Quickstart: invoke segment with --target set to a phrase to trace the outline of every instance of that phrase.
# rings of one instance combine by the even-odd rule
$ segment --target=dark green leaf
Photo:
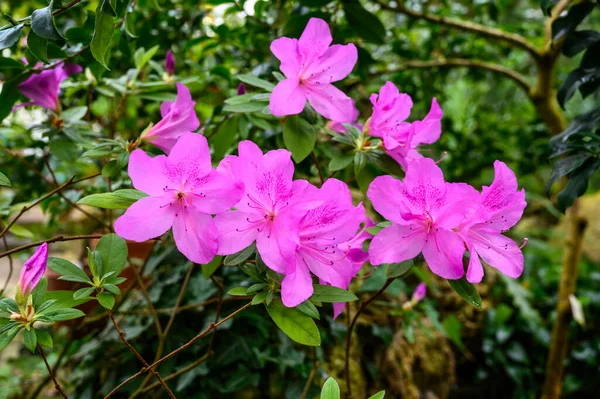
[[[596,5],[592,2],[582,2],[574,5],[568,10],[567,14],[560,17],[552,23],[552,40],[555,41],[575,30],[577,27],[587,16],[591,12]]]
[[[60,258],[50,257],[48,260],[48,267],[62,276],[70,276],[77,277],[84,281],[91,282],[91,281],[85,272],[81,269],[75,265],[68,261]]]
[[[296,306],[298,310],[314,319],[320,320],[320,315],[318,310],[314,304],[311,301],[307,300]]]
[[[27,44],[28,48],[34,57],[40,61],[44,63],[48,63],[48,53],[47,55],[48,39],[38,36],[32,29],[27,36]]]
[[[305,159],[312,151],[316,141],[316,132],[314,127],[305,120],[295,114],[287,119],[283,131],[283,137],[286,148],[290,151],[295,162],[298,163]]]
[[[102,292],[98,294],[97,293],[96,298],[100,304],[102,306],[107,309],[112,309],[115,303],[115,297],[110,293],[106,292]]]
[[[351,154],[342,154],[338,156],[333,157],[330,162],[329,165],[329,169],[331,172],[344,169],[352,163],[354,159],[354,154],[350,153]]]
[[[455,291],[459,295],[469,303],[474,306],[480,309],[483,307],[481,298],[474,285],[468,283],[464,277],[457,280],[447,280],[450,285]]]
[[[313,294],[309,299],[327,303],[342,302],[348,302],[358,300],[358,299],[354,294],[350,292],[337,287],[330,286],[326,285],[313,285],[314,290]]]
[[[14,105],[20,96],[20,92],[17,87],[18,83],[20,83],[19,79],[3,82],[2,91],[0,94],[0,122],[10,114]]]
[[[51,40],[60,40],[62,37],[56,27],[52,12],[55,8],[56,0],[51,0],[49,5],[47,7],[40,9],[34,11],[31,16],[31,28],[39,37]],[[58,0],[58,4],[60,4],[60,0]]]
[[[108,70],[108,50],[110,46],[115,29],[114,22],[114,18],[116,15],[110,0],[101,0],[96,10],[96,16],[94,32],[90,46],[93,57],[103,66]]]
[[[589,155],[582,153],[573,155],[559,159],[555,164],[549,179],[545,186],[546,194],[548,195],[551,187],[558,179],[572,172],[581,166],[589,157]]]
[[[312,318],[306,315],[295,308],[289,308],[284,306],[282,302],[277,300],[272,302],[269,306],[266,306],[268,313],[277,326],[287,335],[293,340],[301,344],[312,346],[319,346],[321,342],[319,331]]]
[[[106,234],[97,243],[95,250],[101,254],[104,267],[104,273],[114,272],[114,276],[119,276],[127,261],[128,251],[127,245],[124,239],[115,234]]]
[[[549,15],[551,13],[549,12],[554,5],[560,1],[558,0],[541,0],[540,3],[540,7],[545,15]]]
[[[0,351],[2,350],[12,341],[19,331],[21,329],[20,324],[19,324],[15,322],[11,321],[4,327],[8,327],[5,332],[1,333],[0,334]]]
[[[25,68],[25,64],[22,62],[11,58],[5,57],[1,57],[0,55],[0,70],[6,71],[8,70],[12,70],[21,71]]]
[[[459,320],[454,315],[450,315],[442,322],[446,334],[450,339],[458,348],[462,348],[463,344],[461,338],[461,330],[462,326]]]
[[[568,57],[572,57],[579,53],[600,40],[600,33],[592,30],[582,30],[573,32],[567,36],[563,44],[561,49],[562,53]]]
[[[107,165],[106,163],[102,169],[102,176],[108,178],[117,178],[121,172],[122,168],[117,161],[118,160],[112,160],[107,163]]]
[[[57,157],[62,161],[69,162],[74,162],[78,160],[81,156],[81,152],[78,145],[74,142],[66,137],[58,137],[50,141],[49,146],[51,154]]]
[[[264,302],[265,301],[268,294],[268,292],[260,292],[253,297],[252,302],[251,300],[252,305],[256,305]]]
[[[594,69],[590,70],[581,68],[577,68],[572,71],[571,72],[563,83],[558,91],[557,96],[560,105],[564,109],[566,102],[575,94],[577,90],[582,88],[584,85],[588,85],[591,83],[600,81],[600,69]]]
[[[392,264],[388,264],[386,271],[386,275],[388,279],[398,277],[404,274],[410,270],[414,264],[412,259],[400,263]]]
[[[120,296],[121,295],[121,291],[120,290],[116,285],[108,283],[109,284],[103,284],[102,287],[107,291],[111,293],[116,296]]]
[[[343,6],[346,18],[349,24],[357,35],[365,40],[365,41],[379,44],[383,44],[386,33],[386,30],[379,18],[365,9],[358,0],[343,0]]]
[[[340,394],[341,396],[339,385],[333,377],[329,377],[324,384],[321,392],[320,399],[340,399]]]
[[[10,27],[6,29],[0,31],[0,50],[10,47],[16,43],[19,39],[24,25],[19,23],[18,25]]]
[[[254,242],[253,244],[241,251],[231,255],[226,256],[224,260],[224,265],[229,266],[238,265],[244,262],[248,259],[255,253],[256,249]]]
[[[51,335],[48,331],[44,330],[35,330],[35,333],[37,337],[37,343],[42,346],[49,348],[53,348],[53,340]]]
[[[558,201],[558,208],[563,212],[572,205],[575,200],[586,192],[591,175],[600,167],[600,158],[592,158],[587,160],[584,164],[570,174],[568,182],[564,189],[560,192],[557,199]]]
[[[275,85],[265,80],[259,78],[251,74],[244,74],[239,76],[238,74],[237,79],[251,86],[262,88],[270,92],[274,89]]]
[[[223,109],[224,112],[245,113],[259,112],[263,110],[265,106],[265,103],[260,101],[252,101],[234,105],[226,105]]]
[[[37,345],[37,336],[35,332],[35,330],[31,329],[29,330],[25,329],[24,332],[24,343],[25,347],[31,351],[33,353],[35,352]]]
[[[32,292],[32,302],[34,309],[38,309],[41,305],[43,300],[43,298],[48,286],[48,281],[46,277],[45,276],[40,279],[40,280]]]

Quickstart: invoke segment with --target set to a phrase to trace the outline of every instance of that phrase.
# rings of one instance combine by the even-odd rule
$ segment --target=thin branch
[[[424,61],[403,61],[402,65],[396,68],[388,70],[382,70],[374,73],[371,75],[378,75],[403,71],[413,69],[448,68],[464,67],[469,68],[480,69],[496,73],[511,79],[517,83],[526,93],[530,97],[534,90],[523,75],[511,69],[498,64],[479,60],[455,58]]]
[[[134,272],[137,282],[150,310],[150,313],[153,319],[158,336],[161,337],[163,334],[162,325],[161,327],[160,321],[150,297],[146,286],[143,281],[142,277],[134,264],[130,261],[131,268]]]
[[[317,170],[321,185],[324,183],[324,179],[320,168],[319,162],[314,151],[314,149],[311,153],[312,159],[314,163]]]
[[[459,30],[475,33],[498,41],[502,41],[511,44],[528,52],[537,60],[541,60],[541,54],[539,49],[522,36],[517,34],[506,32],[500,29],[489,27],[481,24],[450,18],[443,17],[413,10],[408,8],[401,4],[394,7],[384,3],[382,0],[374,0],[383,9],[397,13],[406,15],[413,18],[425,20],[430,22],[455,28]]]
[[[193,362],[179,370],[163,378],[165,382],[184,374],[198,366],[206,361],[212,354],[212,352],[205,353],[205,355]],[[141,393],[145,393],[151,391],[161,385],[157,381],[142,390]]]
[[[11,279],[14,269],[13,260],[11,256],[9,256],[9,272],[7,278],[1,291],[0,292],[0,297],[2,297]],[[7,237],[2,237],[3,242],[5,249],[5,251],[8,251],[8,244],[6,238]],[[2,228],[2,224],[0,222],[0,229]]]
[[[217,323],[219,319],[223,301],[223,285],[211,274],[211,279],[217,287],[218,293],[218,297],[217,308],[215,318],[215,323]],[[208,348],[208,352],[211,352],[215,338],[217,329],[216,330],[216,326],[211,335],[211,336]]]
[[[52,15],[55,16],[59,15],[63,13],[74,6],[83,1],[84,0],[72,0],[72,1],[63,7],[57,10],[53,11]]]
[[[56,378],[48,362],[44,352],[41,346],[38,343],[37,347],[40,354],[45,364],[49,374],[53,381],[55,385],[56,390],[64,397],[62,398],[68,399],[68,397],[64,391],[63,390]]]
[[[177,313],[185,311],[204,307],[219,302],[219,298],[212,298],[208,300],[203,302],[182,306],[177,309]],[[119,314],[134,315],[138,315],[140,314],[145,315],[150,314],[150,309],[135,309],[133,310],[126,310],[119,312]],[[221,302],[240,301],[250,300],[254,297],[250,296],[234,296],[232,297],[223,298]],[[156,314],[165,314],[170,315],[176,308],[162,308],[160,309],[156,309]]]
[[[382,288],[362,303],[354,317],[351,322],[348,329],[346,345],[345,368],[345,377],[346,381],[347,393],[348,398],[352,397],[351,389],[350,376],[349,361],[351,342],[351,338],[354,327],[358,318],[362,312],[368,305],[388,288],[388,286],[395,280],[392,278],[386,281]],[[350,308],[348,308],[348,317],[350,314]]]
[[[102,238],[102,235],[84,235],[65,237],[61,235],[48,240],[44,240],[28,244],[18,247],[12,249],[1,254],[0,253],[0,258],[2,258],[21,251],[26,250],[30,248],[36,247],[44,243],[49,243],[72,241],[76,240],[93,239],[97,239]]]
[[[67,342],[61,351],[52,369],[53,374],[56,375],[59,367],[66,354],[68,350],[71,346],[75,339],[75,335],[72,330],[69,336],[69,338]],[[44,380],[39,383],[33,393],[28,397],[31,399],[37,398],[44,387],[52,377],[49,374]]]
[[[147,367],[142,368],[139,372],[128,378],[110,392],[105,398],[106,399],[114,395],[117,391],[130,382],[135,379],[158,366],[170,358],[192,345],[197,341],[207,335],[210,331],[224,323],[246,309],[252,306],[251,302],[247,304],[232,313],[217,323],[211,323],[208,328],[197,335],[188,342]]]
[[[305,385],[300,399],[305,399],[307,396],[317,371],[319,363],[317,358],[316,349],[315,350],[313,346],[313,354],[314,358],[313,367]]]
[[[115,318],[112,313],[109,309],[105,309],[115,328],[121,340],[136,357],[147,369],[149,365],[145,360],[137,351],[127,340],[124,333],[120,329]],[[157,379],[167,392],[170,398],[175,399],[177,398],[175,396],[164,381],[160,376],[154,369],[150,368],[149,370]]]

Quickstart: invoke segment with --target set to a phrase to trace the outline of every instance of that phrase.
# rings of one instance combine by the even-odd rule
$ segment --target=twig
[[[44,243],[49,243],[47,244],[58,242],[63,242],[76,240],[91,239],[97,239],[102,238],[102,235],[84,235],[65,237],[61,235],[50,239],[32,243],[28,244],[18,247],[12,249],[1,254],[0,253],[0,258],[2,258],[21,251],[26,250],[30,248],[36,247]]]
[[[392,279],[388,279],[381,289],[374,294],[362,303],[350,324],[348,330],[346,344],[345,369],[345,375],[347,391],[348,398],[352,398],[350,378],[349,360],[351,343],[351,338],[354,327],[358,318],[362,312],[366,307],[369,304],[376,298],[385,291],[390,284],[394,281],[393,277]],[[348,315],[350,315],[350,307],[348,310]]]
[[[318,368],[318,364],[319,364],[316,352],[316,350],[313,346],[313,354],[314,358],[313,367],[310,373],[304,388],[300,399],[305,399],[309,393],[310,389]]]
[[[115,328],[121,340],[136,357],[147,369],[149,366],[145,360],[137,351],[127,340],[124,333],[120,329],[115,318],[112,313],[109,309],[105,309]],[[175,395],[172,392],[167,385],[162,379],[158,373],[153,369],[149,368],[150,373],[154,375],[167,392],[170,398],[176,399]]]
[[[200,308],[219,302],[219,298],[212,298],[204,302],[181,306],[177,310],[178,313],[184,311]],[[233,297],[222,298],[222,302],[239,301],[251,300],[254,297],[250,296],[235,296]],[[130,315],[135,314],[149,314],[151,310],[147,309],[136,309],[132,310],[125,310],[118,313]],[[173,312],[174,308],[162,308],[160,309],[156,309],[156,314],[165,314],[169,315]]]
[[[215,328],[224,323],[246,309],[252,306],[251,302],[247,304],[232,313],[217,323],[211,323],[208,328],[197,335],[185,344],[168,354],[151,365],[143,368],[138,372],[122,382],[122,383],[111,391],[105,398],[106,399],[113,395],[124,386],[133,380],[158,366],[170,358],[192,345]]]
[[[217,323],[219,319],[222,306],[223,298],[223,285],[211,274],[211,279],[217,287],[218,293],[218,299],[216,312],[215,319],[215,323]],[[215,338],[217,329],[215,327],[211,335],[211,336],[208,348],[208,352],[211,352]]]
[[[158,316],[155,309],[148,292],[147,288],[144,283],[142,277],[134,264],[130,261],[131,268],[134,272],[137,282],[150,310],[150,313],[152,316],[158,336],[161,337],[163,332]]]
[[[9,272],[7,278],[1,291],[0,292],[0,297],[2,297],[9,283],[13,273],[14,268],[12,256],[9,256]],[[5,251],[8,251],[8,244],[6,238],[7,237],[2,237],[3,242],[5,249]],[[2,224],[0,224],[0,229],[2,228]]]
[[[214,353],[208,351],[205,355],[193,362],[181,369],[163,378],[165,382],[184,374],[193,369],[204,362]],[[145,393],[151,391],[161,385],[157,381],[142,390],[141,393]]]
[[[84,0],[72,0],[72,1],[63,7],[57,10],[53,11],[52,15],[55,16],[59,15],[76,5],[82,1]]]
[[[64,397],[62,398],[68,399],[68,397],[64,391],[63,390],[56,378],[48,362],[44,352],[41,346],[38,343],[37,347],[43,360],[45,364],[49,374],[53,381],[55,385],[56,390]]]
[[[321,186],[324,182],[324,179],[322,174],[321,171],[319,163],[315,153],[313,149],[311,152],[312,159],[314,163],[318,173],[321,183]]]
[[[53,374],[56,375],[62,361],[68,350],[74,341],[75,337],[72,330],[69,337],[67,342],[61,351],[52,369]],[[44,380],[39,383],[33,393],[28,397],[31,399],[37,398],[41,391],[51,378],[49,374]]]

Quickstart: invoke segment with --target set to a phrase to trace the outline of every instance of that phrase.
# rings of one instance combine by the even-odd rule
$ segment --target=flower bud
[[[175,60],[173,54],[171,50],[168,50],[165,59],[165,70],[169,75],[173,75],[175,72]]]
[[[23,298],[27,298],[30,292],[36,287],[46,270],[48,258],[48,247],[47,243],[44,243],[38,247],[34,254],[24,263],[19,280],[19,288]]]
[[[244,83],[240,83],[237,89],[237,95],[242,95],[246,94],[246,87]]]

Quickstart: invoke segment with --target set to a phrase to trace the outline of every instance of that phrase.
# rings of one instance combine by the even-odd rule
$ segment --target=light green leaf
[[[234,296],[246,296],[247,294],[247,289],[244,287],[237,287],[228,291],[228,294]]]
[[[31,29],[27,37],[27,44],[28,48],[34,57],[40,61],[44,63],[48,63],[48,57],[47,52],[48,40],[47,38],[43,38],[38,35]]]
[[[49,144],[50,153],[55,156],[61,160],[67,162],[74,162],[78,160],[81,156],[81,152],[77,143],[66,137],[58,137],[51,140]]]
[[[87,287],[89,288],[84,288],[80,289],[73,293],[73,299],[77,300],[82,299],[88,298],[95,291],[95,287]]]
[[[285,307],[281,301],[276,300],[266,307],[269,314],[272,319],[279,328],[294,341],[309,346],[319,346],[321,342],[319,331],[313,319],[295,308],[291,308]]]
[[[111,294],[107,292],[100,292],[102,293],[97,294],[96,298],[100,304],[102,306],[107,309],[112,309],[115,303],[115,297]]]
[[[75,265],[68,261],[60,258],[50,257],[48,260],[48,267],[62,276],[70,276],[77,277],[82,280],[86,282],[91,282],[90,278],[87,275],[84,271]]]
[[[111,193],[93,194],[80,199],[77,203],[106,209],[126,209],[138,200],[147,196],[148,195],[138,190],[130,189],[123,189],[121,190],[117,190]]]
[[[31,16],[31,28],[39,37],[51,40],[60,40],[62,37],[56,27],[52,12],[56,7],[56,5],[60,6],[60,0],[57,3],[56,0],[51,0],[49,5],[47,7],[40,9],[34,11]]]
[[[358,298],[352,293],[348,291],[336,287],[324,285],[313,285],[314,290],[313,294],[309,299],[314,300],[321,302],[331,303],[340,302],[348,302],[358,300]]]
[[[10,187],[11,186],[11,182],[10,181],[7,177],[7,176],[0,172],[0,186],[6,186]]]
[[[160,47],[158,44],[147,51],[143,48],[139,48],[134,55],[134,62],[137,69],[142,69],[151,59],[156,53]]]
[[[25,329],[24,332],[24,344],[26,348],[27,348],[33,353],[35,352],[37,345],[37,336],[35,332],[35,330],[31,329],[29,330]]]
[[[98,242],[96,246],[95,251],[99,252],[102,256],[103,268],[104,273],[114,272],[115,277],[119,275],[126,264],[128,255],[128,248],[124,239],[115,234],[106,234]]]
[[[51,335],[48,331],[44,330],[35,330],[35,333],[37,337],[37,343],[45,347],[52,348],[53,346],[53,340]]]
[[[269,293],[265,291],[255,295],[251,301],[252,305],[256,305],[262,303],[266,300],[268,294]]]
[[[93,56],[99,63],[107,69],[109,69],[107,65],[108,51],[115,29],[114,22],[114,18],[116,15],[110,0],[101,0],[96,9],[96,16],[94,33],[90,44],[90,48]]]
[[[458,280],[447,280],[450,285],[455,291],[459,295],[469,303],[477,308],[482,309],[483,307],[481,298],[474,285],[468,283],[464,277]]]
[[[223,110],[224,112],[245,113],[259,112],[263,110],[265,106],[264,102],[252,101],[254,102],[245,102],[240,104],[230,105],[228,104],[224,106]]]
[[[0,351],[4,349],[14,338],[17,334],[21,328],[21,325],[15,322],[12,321],[7,324],[7,326],[10,325],[10,327],[4,332],[0,334]]]
[[[44,315],[44,319],[51,321],[66,321],[85,316],[83,312],[77,309],[64,308],[49,312]]]
[[[121,295],[121,291],[120,290],[116,285],[108,283],[109,284],[103,284],[102,287],[107,291],[111,293],[116,296],[120,296]]]
[[[329,377],[324,384],[322,389],[320,399],[340,399],[340,389],[338,384],[333,377]]]
[[[313,150],[316,140],[316,132],[313,126],[311,125],[305,120],[296,115],[287,118],[283,131],[283,137],[286,148],[290,151],[295,162],[298,163],[305,159]]]
[[[244,74],[239,76],[238,74],[237,79],[251,86],[262,88],[270,92],[272,92],[275,86],[275,85],[265,80],[259,78],[251,74]]]
[[[67,109],[62,112],[61,117],[66,120],[72,121],[76,121],[80,120],[86,115],[88,108],[87,106],[79,106],[75,107],[72,107]]]
[[[205,279],[209,279],[214,273],[218,268],[223,260],[223,256],[215,256],[212,261],[207,264],[201,266],[203,275]]]
[[[31,231],[24,227],[20,225],[16,225],[11,226],[9,230],[11,233],[18,237],[24,238],[28,238],[33,239],[34,235]]]
[[[381,391],[377,393],[369,398],[370,399],[383,399],[385,395],[385,391]]]
[[[80,305],[89,301],[90,299],[88,298],[76,300],[73,297],[73,292],[64,290],[59,290],[55,291],[50,291],[45,293],[43,301],[44,301],[44,304],[50,301],[54,301],[51,306],[44,312],[48,312],[66,308],[72,308]]]
[[[320,315],[318,310],[314,304],[311,301],[307,300],[296,306],[298,310],[314,319],[320,320]]]
[[[224,260],[224,265],[229,266],[238,265],[244,262],[248,259],[255,253],[256,249],[254,242],[253,244],[239,252],[226,256]]]

